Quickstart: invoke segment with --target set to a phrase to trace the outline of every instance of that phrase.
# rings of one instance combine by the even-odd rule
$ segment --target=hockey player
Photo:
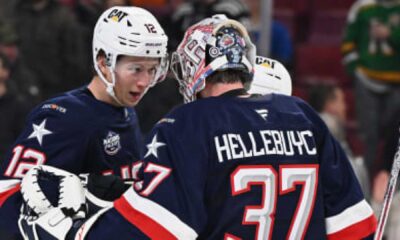
[[[273,59],[260,56],[257,56],[255,61],[254,74],[253,80],[248,91],[251,94],[261,94],[278,93],[291,96],[292,92],[292,82],[291,77],[287,69],[278,61]]]
[[[15,194],[19,188],[19,181],[32,166],[44,164],[63,169],[75,174],[85,173],[114,174],[126,178],[132,178],[135,167],[134,163],[142,157],[141,151],[141,139],[137,116],[133,108],[150,87],[163,80],[168,69],[167,49],[167,37],[155,17],[144,9],[133,7],[115,7],[107,10],[100,16],[94,30],[93,41],[93,61],[96,74],[88,85],[62,94],[39,105],[30,113],[26,126],[9,152],[0,169],[2,181],[0,181],[0,223],[6,224],[8,229],[18,233],[17,222],[21,201],[20,193]]]
[[[347,24],[341,48],[344,62],[347,72],[354,80],[355,103],[360,136],[366,147],[363,155],[370,176],[385,174],[389,175],[385,166],[391,166],[394,153],[390,156],[381,156],[378,146],[383,142],[383,146],[389,146],[389,149],[396,149],[397,141],[391,143],[390,136],[393,131],[397,133],[398,123],[397,114],[400,110],[400,0],[364,0],[362,1],[355,1],[348,14]]]
[[[82,239],[113,239],[116,234],[119,239],[222,239],[226,240],[251,239],[359,239],[372,235],[376,227],[376,220],[370,207],[364,198],[346,155],[315,111],[300,99],[279,94],[249,95],[243,86],[251,81],[254,66],[255,50],[243,26],[237,22],[218,15],[204,20],[188,29],[183,40],[173,55],[171,66],[181,86],[180,90],[187,103],[175,109],[155,126],[146,144],[142,170],[143,182],[129,189],[109,208],[105,208],[76,229],[79,222],[72,224],[72,220],[78,217],[55,207],[38,218],[23,221],[25,228],[42,236],[62,238],[70,236]]]

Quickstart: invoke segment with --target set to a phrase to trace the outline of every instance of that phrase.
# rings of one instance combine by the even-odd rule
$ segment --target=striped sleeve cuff
[[[197,233],[189,226],[183,222],[175,215],[160,205],[137,194],[131,187],[121,198],[114,202],[114,207],[125,219],[152,239],[168,240],[177,239],[182,239],[189,240],[197,238]]]
[[[329,240],[350,239],[360,239],[368,236],[373,233],[376,229],[377,225],[377,221],[373,213],[373,210],[365,200],[363,200],[358,203],[346,209],[342,212],[334,216],[329,217],[325,219],[327,232],[327,236]]]

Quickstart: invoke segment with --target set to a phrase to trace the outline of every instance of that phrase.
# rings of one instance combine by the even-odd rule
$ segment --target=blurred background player
[[[85,68],[90,62],[85,58],[85,54],[90,52],[84,46],[81,29],[72,11],[64,6],[57,0],[15,0],[9,14],[14,25],[19,39],[18,45],[20,53],[20,57],[34,78],[39,80],[37,82],[43,101],[47,99],[63,92],[84,84],[86,80],[91,77],[90,68]]]
[[[0,119],[0,156],[1,160],[5,153],[11,145],[15,140],[22,129],[24,125],[24,120],[28,110],[27,107],[29,105],[23,97],[18,91],[16,84],[13,79],[10,78],[11,69],[11,65],[6,55],[5,55],[0,52],[0,115],[2,116]]]
[[[293,45],[289,30],[288,30],[287,26],[275,18],[271,18],[270,42],[270,46],[269,48],[270,52],[268,56],[282,63],[289,71],[293,71]],[[252,40],[258,46],[264,45],[268,43],[261,42],[261,29],[266,26],[262,21],[261,17],[262,11],[259,10],[262,9],[262,0],[242,0],[248,8],[248,15],[249,19],[245,22],[242,21],[245,25],[248,30]]]
[[[365,1],[356,1],[349,12],[344,38],[342,45],[343,60],[346,66],[346,70],[354,79],[355,95],[357,115],[359,126],[359,133],[366,146],[364,153],[364,157],[369,173],[373,176],[383,170],[382,157],[380,153],[380,148],[382,141],[385,145],[389,144],[387,135],[387,131],[392,132],[398,132],[398,119],[395,118],[400,109],[400,58],[399,54],[400,48],[400,2],[396,0],[367,0]],[[394,129],[387,129],[393,125],[397,125]],[[388,160],[390,165],[393,158],[393,155]],[[396,143],[389,148],[396,149]]]
[[[366,146],[364,152],[364,157],[369,173],[373,178],[371,192],[371,202],[376,214],[379,214],[389,176],[389,172],[391,167],[398,139],[400,103],[400,58],[399,54],[400,46],[400,2],[396,0],[381,0],[371,1],[356,1],[349,12],[342,48],[343,58],[347,71],[354,79],[356,107],[359,126],[359,133]],[[400,197],[398,192],[394,198],[388,221],[387,232],[387,239],[397,239],[400,227],[399,208]]]
[[[167,115],[153,129],[146,145],[143,163],[143,184],[137,193],[132,187],[119,199],[114,202],[114,206],[101,212],[86,223],[78,232],[79,236],[89,239],[109,239],[118,232],[119,239],[297,239],[305,238],[322,239],[359,239],[372,235],[376,226],[376,220],[370,207],[364,198],[348,159],[339,144],[331,135],[326,126],[315,111],[300,99],[278,94],[250,95],[244,88],[252,79],[255,57],[255,50],[242,24],[219,15],[204,20],[188,29],[183,40],[171,59],[171,66],[180,84],[180,90],[187,104],[180,106]],[[30,221],[31,226],[44,227],[51,233],[65,235],[53,231],[54,227],[43,221]]]
[[[249,23],[249,16],[250,16],[248,7],[240,0],[207,0],[203,1],[199,0],[188,0],[184,1],[176,7],[176,11],[171,15],[167,22],[166,26],[166,30],[169,34],[171,36],[169,42],[169,47],[172,51],[176,49],[188,27],[207,17],[210,17],[215,14],[224,14],[231,19],[234,19],[243,23]]]
[[[25,99],[26,109],[29,110],[42,101],[38,80],[23,61],[21,57],[20,50],[19,45],[18,47],[19,38],[14,26],[10,23],[0,20],[0,53],[4,54],[8,60],[9,64],[9,78],[13,80],[7,82],[11,84],[19,97]],[[2,155],[0,152],[0,158],[4,156],[4,152]]]
[[[0,222],[12,232],[17,232],[17,219],[21,201],[19,194],[12,194],[19,189],[19,182],[14,179],[21,179],[27,170],[36,165],[46,164],[60,168],[76,174],[83,173],[114,174],[126,178],[134,177],[135,162],[141,159],[141,137],[136,114],[133,108],[150,87],[163,80],[166,74],[168,66],[167,53],[167,37],[154,16],[144,9],[132,7],[115,7],[105,11],[100,17],[94,29],[93,42],[93,62],[96,72],[90,83],[86,86],[64,93],[37,106],[30,114],[24,129],[10,149],[1,167],[0,212]]]
[[[315,84],[310,87],[308,99],[309,103],[319,114],[331,133],[340,144],[350,161],[360,184],[366,199],[370,200],[370,179],[363,158],[354,154],[349,145],[346,136],[346,130],[345,126],[346,120],[346,112],[347,106],[343,90],[338,86],[333,83],[324,82]]]

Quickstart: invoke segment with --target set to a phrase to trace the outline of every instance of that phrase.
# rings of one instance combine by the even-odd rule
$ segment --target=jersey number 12
[[[9,177],[18,178],[23,178],[25,174],[28,170],[34,166],[45,164],[46,158],[45,154],[41,152],[34,149],[29,148],[25,148],[25,147],[21,145],[17,145],[13,150],[13,156],[8,166],[4,175]],[[30,161],[25,161],[28,160]]]

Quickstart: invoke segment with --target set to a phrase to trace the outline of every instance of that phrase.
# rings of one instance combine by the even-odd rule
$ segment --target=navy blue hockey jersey
[[[46,101],[35,108],[30,114],[25,128],[16,141],[0,168],[0,206],[4,203],[8,197],[19,189],[19,180],[33,165],[42,164],[54,166],[76,174],[89,173],[115,174],[127,178],[132,178],[133,163],[140,159],[141,140],[137,117],[135,111],[131,108],[115,107],[97,100],[85,86]],[[0,208],[0,221],[13,222],[10,218],[12,208],[17,210],[12,214],[18,214],[20,206],[20,196],[14,196],[15,199],[11,199]]]
[[[136,191],[132,188],[116,201],[113,208],[102,211],[80,229],[79,234],[87,239],[112,239],[117,233],[118,239],[206,239],[211,240],[270,239],[360,239],[372,234],[376,227],[376,220],[370,207],[364,198],[349,161],[337,141],[333,138],[320,118],[307,104],[296,98],[273,94],[260,97],[242,98],[223,96],[204,99],[180,107],[160,121],[153,130],[145,147],[142,171],[143,181]]]
[[[114,207],[101,215],[89,231],[87,239],[107,239],[117,232],[120,239],[209,239],[228,240],[253,239],[360,239],[373,233],[376,227],[376,220],[370,207],[364,198],[348,159],[336,140],[331,135],[318,115],[304,102],[296,98],[273,94],[249,99],[223,96],[204,99],[178,108],[159,122],[153,130],[145,147],[145,156],[142,169],[144,178],[141,189],[136,191],[132,188],[114,203]],[[87,232],[91,225],[86,225],[81,232]]]

